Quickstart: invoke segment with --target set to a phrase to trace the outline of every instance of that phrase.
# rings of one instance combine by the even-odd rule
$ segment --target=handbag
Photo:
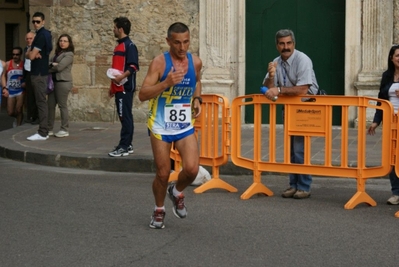
[[[50,74],[48,75],[47,84],[47,94],[49,94],[54,91],[54,83],[52,78],[52,74]]]

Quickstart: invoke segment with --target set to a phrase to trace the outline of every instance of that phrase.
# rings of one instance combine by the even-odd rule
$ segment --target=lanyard
[[[282,64],[283,72],[282,70],[283,74],[283,85],[285,88],[286,84],[286,79],[288,75],[287,71],[286,66],[287,63],[283,61]]]

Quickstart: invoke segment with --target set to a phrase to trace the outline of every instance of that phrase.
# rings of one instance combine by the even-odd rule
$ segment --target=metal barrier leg
[[[261,172],[257,171],[254,171],[254,183],[241,195],[241,199],[246,200],[250,198],[254,195],[259,193],[264,194],[268,196],[273,196],[274,193],[268,188],[260,182],[260,180]]]
[[[237,189],[221,179],[220,180],[219,173],[219,168],[220,167],[216,166],[212,168],[212,179],[202,185],[198,187],[193,191],[196,193],[202,193],[208,190],[213,189],[224,189],[230,192],[235,192],[239,191]]]
[[[361,178],[357,178],[357,193],[345,204],[344,208],[347,209],[351,209],[355,208],[358,204],[363,203],[365,203],[369,205],[370,206],[376,206],[377,204],[365,191],[365,179]]]

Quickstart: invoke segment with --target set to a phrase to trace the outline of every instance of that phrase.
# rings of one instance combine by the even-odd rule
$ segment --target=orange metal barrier
[[[228,137],[230,132],[230,124],[229,103],[226,97],[219,95],[201,95],[203,102],[200,117],[196,119],[194,126],[196,135],[199,141],[200,155],[200,164],[203,165],[212,167],[211,176],[212,174],[212,179],[194,190],[195,193],[202,193],[207,190],[217,188],[224,189],[230,192],[237,192],[237,189],[221,179],[219,175],[220,166],[226,164],[228,160],[228,153],[229,141]],[[177,150],[173,146],[170,153],[170,157],[175,161],[175,172],[172,172],[169,178],[169,181],[173,181],[177,179],[181,165],[181,158]]]
[[[366,167],[366,136],[367,132],[366,123],[366,108],[383,109],[383,122],[392,121],[393,108],[389,102],[382,100],[380,106],[375,106],[376,98],[348,96],[314,96],[315,102],[302,102],[302,97],[280,97],[276,102],[272,102],[263,95],[257,94],[238,97],[233,100],[231,108],[232,112],[231,123],[231,159],[234,164],[253,171],[253,184],[241,195],[241,199],[248,199],[255,194],[261,193],[270,196],[274,193],[261,182],[261,172],[302,173],[315,175],[353,178],[357,179],[357,191],[354,195],[345,205],[345,209],[352,209],[362,202],[375,207],[377,203],[366,193],[365,182],[369,178],[385,176],[392,168],[393,160],[391,141],[393,132],[391,128],[392,123],[384,123],[380,125],[383,136],[381,147],[381,155],[380,164],[373,162],[374,166]],[[247,106],[251,106],[254,110],[253,144],[248,144],[252,149],[250,153],[242,148],[243,144],[241,134],[242,120],[242,109]],[[290,162],[290,136],[304,136],[305,143],[304,147],[305,153],[304,164],[294,164]],[[358,119],[357,140],[348,140],[349,121],[348,117],[349,109],[357,108]],[[332,117],[336,116],[333,107],[339,107],[341,115],[341,135],[339,140],[333,140],[332,131]],[[313,155],[311,148],[311,137],[324,139],[324,155]],[[283,130],[281,135],[276,134],[278,130],[276,124],[276,115],[278,106],[284,105],[285,117]],[[262,109],[269,109],[269,131],[268,136],[262,125]],[[348,151],[348,142],[357,142],[357,151]],[[349,162],[348,153],[356,153],[357,159],[355,163]],[[339,151],[333,150],[332,142],[341,142]],[[339,158],[341,163],[337,166],[332,164],[334,154],[334,159]],[[282,138],[282,143],[276,142]]]
[[[399,130],[398,132],[399,125],[399,121],[398,116],[394,115],[393,117],[392,130],[392,142],[391,147],[393,152],[392,155],[393,155],[392,160],[397,176],[399,177],[399,156],[398,158],[399,152],[399,147],[397,144],[397,140],[399,140]],[[395,213],[395,217],[399,218],[399,211]]]

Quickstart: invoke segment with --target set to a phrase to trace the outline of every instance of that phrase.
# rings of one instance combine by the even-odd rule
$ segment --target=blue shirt
[[[307,93],[316,95],[319,87],[315,75],[311,59],[305,54],[295,49],[292,55],[284,62],[280,56],[274,59],[273,62],[277,62],[276,73],[274,78],[274,82],[275,86],[289,87],[305,85],[311,85]],[[267,73],[264,82],[269,77],[269,73]]]
[[[49,55],[52,49],[51,40],[51,34],[48,30],[43,27],[36,32],[36,35],[33,41],[31,46],[33,51],[33,49],[37,48],[40,52],[41,58],[37,58],[31,61],[31,75],[39,75],[43,76],[49,74]]]

